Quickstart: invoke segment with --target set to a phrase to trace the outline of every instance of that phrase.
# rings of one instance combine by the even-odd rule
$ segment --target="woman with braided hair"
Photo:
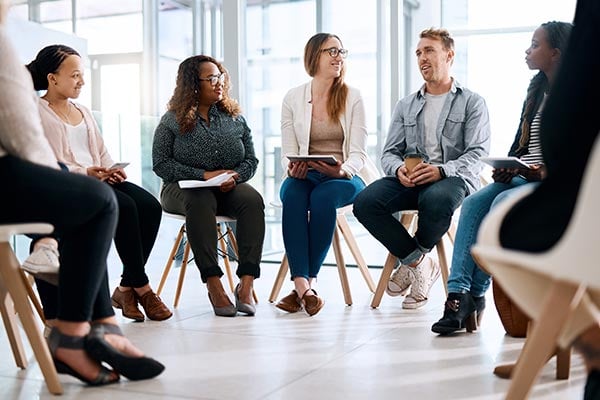
[[[477,267],[470,253],[471,246],[475,243],[479,227],[483,219],[493,207],[522,185],[530,183],[535,184],[543,179],[546,173],[541,150],[540,134],[540,123],[546,97],[557,73],[562,55],[566,49],[572,24],[564,22],[551,21],[543,24],[534,31],[530,46],[526,51],[526,63],[531,70],[540,70],[530,82],[517,133],[508,155],[517,157],[532,167],[528,169],[494,169],[492,177],[495,182],[466,198],[462,205],[454,248],[450,275],[448,279],[448,296],[442,318],[431,327],[433,332],[445,335],[465,328],[468,320],[479,319],[485,307],[485,293],[491,282],[491,277]]]

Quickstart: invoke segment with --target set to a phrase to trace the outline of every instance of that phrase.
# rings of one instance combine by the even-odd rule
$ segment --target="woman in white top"
[[[138,308],[138,303],[142,305],[148,318],[154,320],[165,320],[173,314],[152,290],[145,272],[145,266],[155,241],[159,227],[162,213],[161,205],[154,196],[135,184],[126,181],[127,176],[123,168],[112,168],[114,163],[104,144],[98,127],[90,111],[82,105],[73,103],[69,99],[78,98],[84,82],[84,68],[80,55],[72,48],[62,45],[51,45],[42,49],[27,67],[31,74],[36,90],[47,90],[40,100],[40,113],[45,134],[59,162],[63,163],[69,171],[90,176],[106,183],[114,190],[119,206],[119,218],[114,240],[117,251],[123,263],[123,272],[121,282],[112,295],[112,305],[121,308],[124,316],[137,321],[144,321],[144,315]],[[42,283],[40,295],[47,298],[52,297],[51,290]],[[44,302],[46,317],[51,320],[53,312],[50,302]]]
[[[323,302],[311,288],[311,284],[317,276],[331,243],[336,221],[336,209],[352,203],[357,194],[369,183],[377,177],[376,169],[367,156],[367,134],[363,101],[358,90],[349,87],[344,81],[346,51],[337,35],[320,33],[310,38],[304,49],[304,63],[306,71],[313,79],[307,83],[290,90],[283,100],[281,124],[282,134],[282,164],[288,175],[282,184],[280,194],[283,206],[282,225],[284,243],[295,291],[278,302],[277,307],[288,312],[298,312],[303,306],[308,315],[314,315],[322,308]],[[286,155],[334,155],[338,162],[332,165],[320,161],[306,161],[289,162]]]

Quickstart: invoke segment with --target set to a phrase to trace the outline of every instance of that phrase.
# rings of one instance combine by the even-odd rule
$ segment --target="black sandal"
[[[86,339],[85,348],[92,358],[100,362],[106,362],[117,372],[130,380],[140,380],[153,378],[164,371],[165,366],[156,360],[144,356],[140,357],[134,357],[128,356],[113,347],[104,337],[105,334],[113,334],[123,336],[121,329],[117,325],[104,323],[93,324],[91,330]]]
[[[85,337],[73,336],[62,334],[56,327],[52,328],[49,336],[47,340],[56,370],[61,374],[67,374],[72,376],[91,386],[99,386],[119,382],[119,377],[117,374],[116,379],[112,377],[113,371],[101,366],[98,376],[93,380],[89,380],[76,371],[64,362],[57,359],[55,355],[58,348],[61,348],[77,350],[84,350]]]

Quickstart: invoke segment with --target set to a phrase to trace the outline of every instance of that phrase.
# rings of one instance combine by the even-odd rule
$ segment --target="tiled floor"
[[[166,371],[155,380],[122,383],[100,388],[85,387],[73,378],[61,376],[66,399],[245,399],[284,400],[326,399],[471,399],[501,399],[509,383],[492,376],[492,369],[497,363],[516,359],[523,341],[504,336],[490,297],[481,330],[473,334],[463,333],[444,338],[431,334],[430,327],[441,315],[444,296],[441,281],[437,282],[431,292],[431,300],[423,309],[414,311],[401,310],[399,298],[384,297],[380,309],[374,310],[369,307],[371,295],[356,268],[350,268],[349,275],[354,302],[351,307],[344,305],[336,269],[327,267],[321,271],[318,290],[327,303],[317,316],[310,318],[301,313],[291,315],[281,312],[266,301],[278,266],[273,263],[263,263],[261,279],[255,282],[260,301],[256,317],[219,318],[214,316],[195,266],[188,270],[180,305],[171,319],[164,322],[131,323],[122,318],[124,332],[141,348],[167,366]],[[34,358],[30,356],[31,366],[22,372],[16,368],[3,330],[0,330],[0,399],[51,399]],[[571,377],[568,381],[555,381],[553,363],[546,365],[531,397],[537,399],[582,399],[585,371],[579,355],[572,358]],[[148,267],[152,283],[156,287],[177,226],[173,222],[165,221]],[[369,264],[381,264],[386,252],[367,235],[358,229],[360,245]],[[177,274],[171,274],[162,297],[168,304],[172,304]],[[119,265],[113,254],[109,262],[112,287],[118,282]],[[378,280],[380,269],[371,269],[373,278]],[[291,289],[286,283],[283,295]],[[269,259],[277,259],[281,255],[273,254]]]

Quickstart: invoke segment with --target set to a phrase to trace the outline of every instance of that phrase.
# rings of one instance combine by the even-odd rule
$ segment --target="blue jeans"
[[[330,246],[336,225],[337,208],[352,204],[357,195],[366,186],[360,177],[355,176],[351,179],[337,179],[329,177],[314,170],[309,170],[306,179],[286,178],[282,184],[280,191],[280,197],[283,205],[282,222],[283,239],[288,260],[292,279],[296,277],[313,278],[317,276]]]
[[[378,240],[405,265],[416,261],[424,254],[429,252],[448,230],[454,212],[461,204],[467,193],[467,187],[464,181],[458,177],[449,177],[433,183],[414,187],[404,187],[397,178],[389,176],[381,179],[369,185],[357,198],[354,203],[354,213],[357,218],[374,237]],[[404,210],[418,210],[419,214],[417,230],[413,238],[393,214]]]
[[[520,176],[516,176],[508,183],[492,183],[475,193],[467,197],[463,203],[460,214],[459,222],[455,239],[450,275],[448,279],[448,293],[465,293],[469,292],[475,297],[483,296],[491,284],[491,277],[479,268],[475,263],[470,252],[472,246],[476,241],[480,224],[489,211],[521,186],[530,183]]]

